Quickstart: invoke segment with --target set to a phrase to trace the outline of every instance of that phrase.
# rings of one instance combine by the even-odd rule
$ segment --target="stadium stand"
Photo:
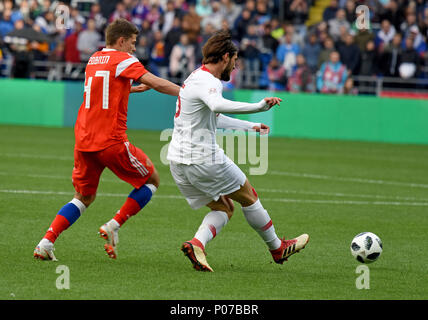
[[[426,0],[223,0],[218,1],[202,0],[76,0],[62,1],[48,0],[0,0],[0,77],[47,79],[51,81],[84,79],[84,66],[91,54],[104,46],[104,30],[107,24],[117,18],[125,18],[138,26],[140,32],[135,55],[152,72],[180,84],[192,70],[202,64],[201,48],[210,35],[218,29],[229,30],[240,51],[239,66],[233,73],[231,81],[225,84],[226,89],[242,88],[275,90],[297,92],[315,92],[341,94],[371,94],[381,96],[404,96],[419,93],[418,97],[425,97],[428,90],[428,57],[427,50],[428,22],[428,6]],[[364,12],[360,13],[358,7],[367,9],[369,21],[361,27]],[[333,51],[340,56],[335,66],[330,58]],[[338,88],[327,89],[326,84],[334,85]]]

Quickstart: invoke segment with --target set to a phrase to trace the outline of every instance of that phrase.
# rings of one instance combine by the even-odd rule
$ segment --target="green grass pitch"
[[[0,299],[235,299],[428,299],[428,266],[428,146],[383,144],[379,143],[269,138],[269,172],[262,176],[248,176],[273,220],[278,235],[290,238],[306,232],[311,236],[309,244],[302,252],[293,256],[283,265],[274,264],[265,244],[246,222],[238,205],[230,222],[207,247],[208,260],[215,273],[197,273],[179,249],[182,242],[192,238],[208,209],[191,210],[173,182],[168,167],[160,163],[160,150],[167,143],[159,140],[159,132],[129,130],[130,141],[145,151],[155,164],[161,176],[161,187],[146,208],[126,223],[121,230],[117,261],[109,259],[103,249],[104,241],[97,236],[98,227],[111,218],[121,205],[132,188],[107,170],[103,173],[97,199],[75,224],[61,235],[55,245],[58,262],[38,261],[32,258],[33,250],[57,212],[74,195],[71,181],[74,139],[72,128],[44,128],[13,126],[0,126],[0,224],[1,228],[0,279]],[[369,289],[356,289],[358,262],[352,258],[349,247],[353,236],[364,231],[374,232],[383,240],[384,251],[379,260],[369,266]],[[55,269],[61,265],[68,266],[70,273],[70,289],[58,290],[55,283],[60,275]],[[241,165],[246,174],[250,165]]]

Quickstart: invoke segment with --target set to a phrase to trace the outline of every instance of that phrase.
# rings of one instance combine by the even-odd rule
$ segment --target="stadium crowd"
[[[72,79],[74,73],[83,71],[76,68],[76,63],[85,63],[93,52],[104,46],[104,30],[107,24],[117,18],[124,18],[134,23],[140,29],[135,56],[154,74],[169,78],[179,83],[202,62],[201,49],[206,40],[218,29],[228,29],[240,50],[238,68],[234,70],[231,81],[225,84],[226,88],[256,88],[297,92],[312,92],[358,94],[354,82],[355,76],[411,78],[428,78],[427,38],[428,34],[428,5],[425,0],[331,0],[323,12],[322,20],[310,26],[306,25],[310,8],[318,0],[217,0],[213,1],[207,0],[76,0],[62,1],[40,0],[0,0],[0,60],[11,59],[13,65],[8,76],[19,78],[35,77],[33,61],[65,62],[69,64],[61,78]],[[370,22],[366,28],[359,25],[356,9],[360,5],[366,5],[369,9]],[[30,30],[39,37],[25,41],[13,36],[14,32]],[[58,5],[67,6],[69,14],[63,19],[58,14]]]

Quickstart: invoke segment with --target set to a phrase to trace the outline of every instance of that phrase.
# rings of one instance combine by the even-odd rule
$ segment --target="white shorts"
[[[170,166],[170,170],[173,178],[182,194],[193,209],[198,209],[206,205],[212,201],[217,201],[222,195],[226,195],[234,192],[240,189],[244,184],[246,180],[246,176],[236,164],[225,155],[224,162],[219,164],[214,163],[209,165],[203,164],[190,164],[190,165],[178,163],[171,161]]]

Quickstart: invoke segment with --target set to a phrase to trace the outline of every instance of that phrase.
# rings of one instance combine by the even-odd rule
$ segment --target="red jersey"
[[[99,151],[117,143],[127,141],[127,120],[128,102],[132,81],[137,80],[147,72],[147,71],[137,58],[125,52],[105,48],[101,51],[94,53],[90,58],[85,70],[85,81],[83,102],[79,110],[75,127],[75,135],[76,143],[75,148],[80,151]]]

